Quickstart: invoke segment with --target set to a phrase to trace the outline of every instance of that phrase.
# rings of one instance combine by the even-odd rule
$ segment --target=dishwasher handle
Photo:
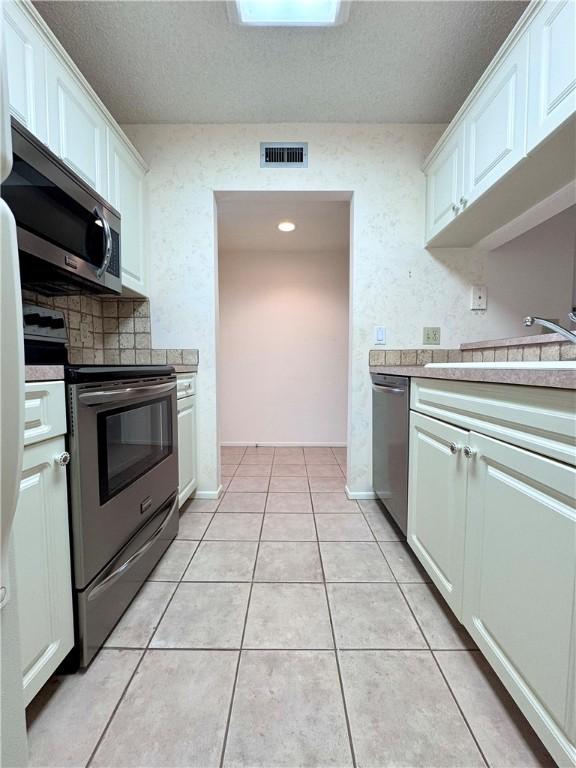
[[[406,389],[408,388],[393,387],[385,385],[379,384],[375,384],[373,383],[372,387],[374,391],[378,392],[383,391],[393,394],[406,394],[408,390]]]

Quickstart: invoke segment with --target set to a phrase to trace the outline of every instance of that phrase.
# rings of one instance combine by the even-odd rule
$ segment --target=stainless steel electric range
[[[172,366],[110,366],[65,364],[68,415],[69,489],[77,642],[75,651],[80,665],[85,666],[90,662],[178,531],[178,479],[176,377]],[[28,363],[64,363],[66,331],[61,311],[24,305],[25,354]]]

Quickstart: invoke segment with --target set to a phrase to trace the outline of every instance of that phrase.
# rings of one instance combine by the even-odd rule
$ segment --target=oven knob
[[[60,467],[65,467],[69,464],[70,460],[70,455],[66,450],[59,455],[54,458],[55,463]]]

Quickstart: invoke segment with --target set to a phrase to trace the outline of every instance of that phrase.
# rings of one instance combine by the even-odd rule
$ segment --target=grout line
[[[254,578],[256,570],[264,521],[264,515],[262,515],[259,538],[258,539],[251,580],[243,626],[240,642],[240,647],[238,651],[238,656],[227,717],[226,724],[222,746],[220,762],[220,768],[223,767],[229,731],[239,672],[240,665],[249,612],[254,584]],[[268,500],[268,491],[266,497],[265,508]]]
[[[339,657],[339,651],[336,639],[332,614],[328,593],[324,568],[317,528],[316,523],[316,515],[313,514],[314,520],[314,524],[316,531],[318,554],[320,561],[325,596],[330,624],[334,650],[337,671],[347,731],[353,767],[356,768],[357,764],[353,742],[350,721],[345,694],[343,681]],[[311,496],[312,509],[314,510],[314,504]]]

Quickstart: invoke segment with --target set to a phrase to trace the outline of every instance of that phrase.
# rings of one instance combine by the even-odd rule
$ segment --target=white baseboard
[[[306,448],[313,447],[346,447],[346,442],[260,442],[256,443],[236,442],[222,442],[221,447],[293,447],[302,447]]]
[[[377,498],[376,494],[372,491],[351,491],[346,484],[345,490],[347,497],[352,500],[368,500]]]
[[[197,491],[192,498],[199,499],[217,500],[222,494],[224,486],[220,485],[217,491]]]

